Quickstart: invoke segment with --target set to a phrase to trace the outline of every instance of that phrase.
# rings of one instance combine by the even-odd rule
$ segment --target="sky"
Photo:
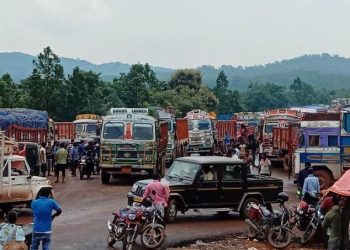
[[[178,68],[195,67],[202,65],[212,65],[218,67],[222,65],[247,66],[271,63],[278,60],[287,59],[307,54],[319,54],[325,52],[350,58],[350,34],[349,30],[350,18],[350,1],[344,0],[142,0],[0,0],[0,52],[21,52],[36,55],[49,45],[58,56],[84,59],[98,64],[119,61],[125,63],[149,63],[154,66],[158,66]]]

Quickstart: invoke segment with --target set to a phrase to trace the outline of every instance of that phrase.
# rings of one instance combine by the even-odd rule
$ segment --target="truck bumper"
[[[144,176],[149,175],[151,171],[157,167],[155,166],[149,166],[145,167],[145,165],[117,165],[113,166],[102,164],[100,166],[103,171],[107,174],[118,175],[139,175]]]
[[[201,145],[189,145],[188,150],[187,148],[187,152],[188,154],[195,153],[208,153],[212,152],[212,147],[209,147]]]

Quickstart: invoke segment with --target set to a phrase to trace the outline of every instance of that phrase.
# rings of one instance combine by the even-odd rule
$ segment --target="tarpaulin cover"
[[[46,111],[42,111],[27,109],[6,109],[2,108],[1,110],[0,108],[0,129],[5,130],[10,126],[13,125],[30,128],[43,128],[43,129],[47,128],[48,124],[48,115]]]
[[[348,170],[342,175],[340,179],[333,184],[333,186],[328,189],[328,191],[344,196],[350,196],[350,170]]]

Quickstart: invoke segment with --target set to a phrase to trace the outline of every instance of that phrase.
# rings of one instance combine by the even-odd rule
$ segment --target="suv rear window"
[[[223,176],[223,181],[227,181],[234,180],[242,179],[242,166],[240,165],[227,165],[224,167]]]

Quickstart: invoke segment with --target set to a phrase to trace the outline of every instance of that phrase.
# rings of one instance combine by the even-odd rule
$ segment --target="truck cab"
[[[77,139],[81,139],[90,138],[95,139],[101,123],[101,119],[96,115],[90,114],[82,114],[76,116],[76,120],[73,122],[75,127],[75,138]]]
[[[207,155],[213,151],[215,135],[216,135],[216,130],[214,122],[212,118],[206,111],[198,110],[195,110],[188,112],[185,118],[188,119],[189,141],[188,150],[187,148],[188,154],[198,153],[196,154]]]
[[[100,166],[102,170],[101,179],[103,184],[108,184],[110,180],[111,175],[116,176],[145,175],[152,176],[155,172],[165,173],[166,157],[166,152],[168,141],[168,136],[167,123],[160,121],[155,117],[150,115],[148,109],[138,108],[112,108],[109,115],[105,117],[102,125],[101,140]]]

